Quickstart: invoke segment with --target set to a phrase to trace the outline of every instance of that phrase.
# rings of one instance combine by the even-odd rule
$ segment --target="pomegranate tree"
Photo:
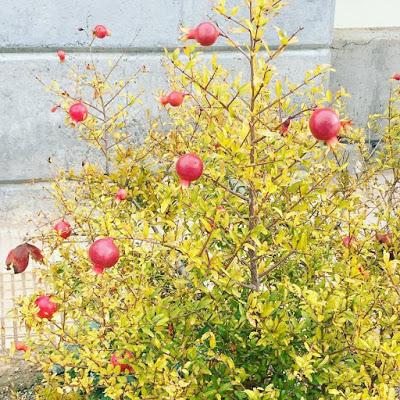
[[[382,142],[372,150],[364,133],[344,108],[345,90],[332,93],[321,84],[331,69],[319,65],[297,78],[279,73],[278,66],[292,62],[292,56],[279,63],[279,56],[294,42],[297,31],[288,34],[271,26],[284,2],[263,0],[237,0],[215,4],[217,24],[206,22],[191,30],[186,38],[211,47],[222,35],[236,68],[226,68],[226,50],[221,58],[216,49],[211,53],[190,42],[166,54],[167,79],[151,79],[166,82],[175,90],[160,100],[168,107],[162,110],[154,96],[163,89],[146,87],[141,96],[155,102],[154,112],[140,127],[138,95],[129,84],[141,81],[141,71],[124,79],[118,61],[109,65],[99,60],[95,51],[82,69],[72,65],[71,86],[48,85],[59,113],[64,113],[67,127],[94,150],[91,162],[84,160],[82,167],[62,172],[51,181],[58,214],[73,220],[74,235],[63,241],[51,228],[55,217],[48,215],[49,222],[39,234],[24,239],[42,246],[46,256],[37,272],[52,297],[37,293],[21,300],[18,311],[30,334],[23,340],[32,350],[24,355],[42,368],[44,389],[66,396],[72,393],[88,399],[176,399],[351,400],[394,400],[400,376],[399,346],[400,283],[399,257],[400,173],[400,107],[396,107],[399,90],[397,80],[390,80],[392,93],[388,113],[369,125],[371,130],[379,126]],[[18,272],[25,267],[28,248],[13,250],[7,264]],[[132,140],[137,130],[146,134],[143,140]],[[105,29],[89,43],[96,43],[106,33]],[[63,372],[55,375],[55,363]],[[341,144],[333,147],[340,134]]]

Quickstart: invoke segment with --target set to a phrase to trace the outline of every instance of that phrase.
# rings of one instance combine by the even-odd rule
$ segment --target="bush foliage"
[[[46,385],[61,394],[74,393],[85,399],[234,399],[319,400],[394,399],[399,376],[399,201],[399,113],[395,104],[399,89],[394,87],[386,116],[374,116],[370,125],[383,133],[379,148],[370,152],[364,132],[344,123],[339,144],[332,149],[312,137],[307,123],[315,107],[332,107],[347,121],[342,100],[347,96],[344,90],[333,94],[322,87],[330,68],[322,65],[310,72],[297,84],[278,73],[274,62],[296,38],[278,30],[280,46],[272,49],[264,39],[271,19],[282,7],[280,0],[244,0],[239,6],[228,10],[222,1],[214,7],[221,20],[222,40],[241,56],[240,73],[226,67],[214,52],[211,56],[190,42],[166,55],[170,89],[188,93],[182,107],[160,109],[160,117],[149,118],[147,138],[140,144],[130,142],[131,115],[140,105],[137,97],[129,92],[129,84],[141,74],[122,82],[112,80],[118,62],[103,73],[93,60],[81,74],[74,73],[70,91],[52,82],[49,87],[66,113],[66,122],[101,155],[101,163],[84,165],[80,171],[63,171],[53,182],[54,195],[60,214],[72,224],[75,234],[65,241],[48,229],[41,237],[47,259],[41,275],[60,310],[51,321],[38,319],[33,297],[24,299],[18,312],[31,333],[27,358],[41,365]],[[122,254],[119,263],[102,275],[94,275],[86,250],[99,237],[113,237]],[[204,160],[204,175],[187,189],[181,188],[174,169],[178,155],[194,152]],[[91,112],[86,122],[76,125],[68,117],[69,105],[81,98]],[[111,366],[110,359],[114,353],[131,365],[134,372]],[[119,188],[127,189],[128,199],[117,204],[113,198]],[[380,243],[375,234],[389,234],[388,244]],[[350,246],[343,246],[342,238],[352,237]]]

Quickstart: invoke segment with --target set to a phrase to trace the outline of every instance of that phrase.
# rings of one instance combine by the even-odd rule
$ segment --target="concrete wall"
[[[161,66],[163,47],[172,48],[179,45],[180,25],[192,26],[211,16],[209,0],[73,0],[65,1],[43,0],[1,0],[0,25],[0,140],[1,146],[0,169],[0,260],[4,259],[7,250],[18,243],[25,232],[32,225],[30,219],[38,220],[38,208],[48,209],[48,194],[42,190],[43,183],[27,184],[28,181],[45,180],[55,174],[54,165],[62,167],[79,167],[82,161],[93,156],[86,147],[76,139],[75,133],[64,126],[62,113],[49,113],[53,103],[52,98],[34,78],[38,75],[47,80],[54,78],[62,81],[69,63],[60,64],[55,54],[59,48],[67,51],[70,63],[77,61],[82,65],[88,57],[87,50],[87,35],[77,28],[91,28],[98,23],[106,25],[112,32],[112,36],[98,43],[95,58],[101,62],[118,57],[121,51],[126,52],[119,75],[128,75],[139,66],[145,64],[149,71],[137,85],[136,89],[145,91],[145,107],[154,102],[154,93],[167,84]],[[273,24],[292,32],[302,25],[305,29],[299,36],[299,44],[286,54],[280,62],[285,74],[290,74],[292,79],[301,80],[305,71],[321,63],[329,63],[332,37],[334,10],[334,0],[289,0],[290,5]],[[212,50],[220,53],[225,63],[238,67],[237,58],[221,39]],[[273,26],[267,35],[273,46],[278,44]],[[239,0],[228,0],[229,4],[238,4]],[[52,165],[47,162],[50,156],[53,161]]]
[[[341,86],[347,89],[352,96],[349,102],[348,110],[351,118],[360,126],[367,126],[369,114],[382,113],[387,107],[392,75],[400,70],[400,28],[363,28],[359,29],[335,29],[334,38],[332,49],[332,63],[337,72],[331,76],[331,86],[334,91]],[[377,139],[372,135],[371,140]]]
[[[385,0],[377,2],[376,0],[336,0],[336,8],[335,27],[339,28],[384,27],[398,27],[400,24],[399,20],[400,6],[400,2],[397,0]]]

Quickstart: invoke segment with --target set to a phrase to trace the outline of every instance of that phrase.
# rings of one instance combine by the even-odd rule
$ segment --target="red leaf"
[[[6,265],[8,270],[12,268],[9,268],[12,266],[15,274],[21,273],[25,271],[28,265],[29,261],[29,252],[25,244],[18,246],[9,252],[6,261]]]
[[[28,266],[29,262],[29,256],[31,255],[34,260],[39,262],[43,262],[43,256],[40,250],[36,247],[28,243],[20,245],[10,251],[6,259],[6,266],[9,271],[12,265],[15,274],[18,274],[24,272]]]
[[[353,123],[351,120],[344,120],[340,122],[342,128],[351,127]]]
[[[39,248],[30,244],[26,244],[26,245],[28,249],[29,253],[34,260],[38,262],[42,263],[44,258]]]
[[[289,118],[286,120],[281,124],[279,129],[282,136],[286,136],[287,133],[289,129],[291,123],[291,119]]]
[[[7,269],[11,269],[9,268],[13,262],[14,252],[14,250],[11,250],[8,254],[6,259],[6,263]]]

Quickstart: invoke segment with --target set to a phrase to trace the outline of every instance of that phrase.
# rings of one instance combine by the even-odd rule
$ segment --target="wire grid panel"
[[[25,328],[17,320],[15,310],[16,303],[19,297],[24,296],[28,296],[32,294],[37,290],[38,284],[37,285],[38,279],[36,272],[31,270],[23,273],[15,275],[9,272],[8,273],[0,272],[0,351],[4,351],[8,349],[12,343],[24,338],[26,334]]]

